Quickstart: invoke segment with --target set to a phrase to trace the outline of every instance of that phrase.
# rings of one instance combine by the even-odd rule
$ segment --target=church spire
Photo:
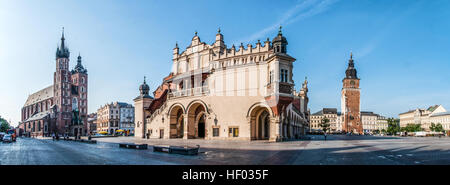
[[[67,58],[67,60],[70,56],[70,53],[68,48],[65,46],[65,42],[64,27],[62,29],[61,44],[57,49],[56,54],[56,58]]]
[[[65,42],[64,31],[64,27],[62,27],[62,31],[61,44],[60,49],[63,50],[61,49],[65,48]]]

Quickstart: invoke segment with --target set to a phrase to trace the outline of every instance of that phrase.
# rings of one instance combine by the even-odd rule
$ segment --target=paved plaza
[[[141,165],[204,164],[218,165],[231,164],[248,165],[259,164],[274,165],[278,164],[285,165],[395,165],[450,164],[450,138],[446,137],[439,138],[393,137],[359,136],[328,136],[327,141],[323,141],[323,136],[311,136],[313,140],[271,143],[266,141],[230,141],[190,140],[174,139],[170,140],[150,139],[137,139],[133,137],[121,137],[97,138],[98,144],[91,144],[68,141],[54,141],[50,139],[18,138],[16,143],[0,143],[0,164],[5,165],[95,165],[103,164],[110,165]],[[176,154],[154,153],[151,146],[165,144],[184,146],[192,146],[201,145],[200,154],[196,156],[185,156]],[[148,150],[140,150],[119,148],[117,144],[122,142],[133,143],[146,143],[150,145]]]

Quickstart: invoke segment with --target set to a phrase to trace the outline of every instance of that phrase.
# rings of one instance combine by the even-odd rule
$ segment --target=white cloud
[[[329,7],[339,0],[303,0],[298,3],[292,8],[287,11],[280,19],[273,24],[243,39],[240,39],[241,42],[246,43],[262,38],[268,34],[268,33],[278,29],[280,25],[285,26],[296,22],[303,19],[308,18],[321,13],[329,9]],[[236,41],[232,43],[237,43]]]

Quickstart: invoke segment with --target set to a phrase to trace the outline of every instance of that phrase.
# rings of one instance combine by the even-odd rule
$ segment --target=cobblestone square
[[[446,137],[439,138],[435,137],[420,138],[416,137],[387,137],[365,136],[327,136],[327,141],[323,141],[323,136],[311,136],[313,140],[303,141],[274,142],[259,141],[253,142],[241,141],[218,141],[194,139],[190,140],[174,139],[170,140],[152,139],[138,139],[131,137],[97,138],[98,144],[89,144],[70,141],[56,141],[46,138],[35,139],[31,138],[19,138],[13,143],[0,143],[0,164],[5,165],[139,165],[248,165],[446,165],[450,164],[450,138]],[[167,144],[181,146],[192,146],[201,145],[200,154],[196,156],[186,156],[175,154],[159,153],[153,152],[152,145]],[[119,148],[118,143],[124,142],[149,144],[149,150],[139,150]]]

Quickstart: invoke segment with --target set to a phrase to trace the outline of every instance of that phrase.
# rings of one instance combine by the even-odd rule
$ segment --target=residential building
[[[418,108],[417,109],[402,113],[399,114],[400,122],[400,127],[405,127],[409,124],[420,124],[423,129],[427,131],[431,131],[430,130],[431,123],[438,124],[438,123],[442,124],[443,128],[446,130],[450,130],[450,118],[449,116],[450,112],[445,109],[442,105],[433,105],[435,106],[431,106],[426,109],[422,109]]]
[[[323,118],[328,118],[330,122],[330,132],[339,132],[344,131],[343,129],[344,117],[342,113],[338,112],[336,108],[323,108],[323,109],[311,115],[311,120],[310,131],[313,132],[322,131],[320,124]],[[387,119],[384,117],[369,111],[360,111],[361,118],[360,118],[363,128],[363,133],[372,133],[376,130],[380,131],[383,129],[387,130]]]
[[[119,103],[120,107],[119,111],[120,113],[120,123],[119,128],[130,134],[134,134],[135,125],[134,124],[134,117],[135,115],[134,110],[134,106],[130,104],[126,103]]]
[[[330,127],[330,131],[338,131],[339,127],[340,127],[338,124],[338,113],[336,108],[323,108],[323,109],[315,113],[310,116],[310,131],[313,132],[318,131],[322,131],[322,127],[320,126],[322,121],[322,119],[327,118],[329,121]]]
[[[113,102],[100,107],[97,111],[97,132],[106,132],[112,135],[116,134],[116,131],[120,129],[134,133],[134,107],[129,104],[121,102]]]
[[[377,122],[379,115],[377,114],[372,113],[374,112],[362,111],[361,112],[361,120],[364,134],[365,133],[372,133],[376,130],[378,130],[378,120]]]
[[[92,113],[88,115],[87,123],[88,125],[87,124],[88,133],[91,134],[95,134],[97,131],[97,113]]]
[[[388,121],[386,117],[382,116],[379,115],[377,118],[377,127],[376,129],[381,132],[383,130],[385,130],[385,132],[388,128]]]

